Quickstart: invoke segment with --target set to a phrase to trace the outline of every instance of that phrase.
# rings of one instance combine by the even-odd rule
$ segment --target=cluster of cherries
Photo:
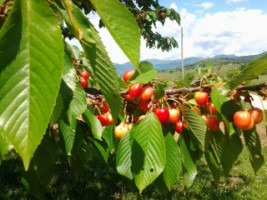
[[[261,109],[257,108],[253,108],[247,111],[246,110],[242,111],[238,111],[234,114],[233,119],[234,124],[239,128],[243,130],[249,130],[253,129],[254,125],[260,123],[263,119],[263,112]]]
[[[249,130],[253,129],[254,125],[260,123],[263,119],[263,113],[261,109],[257,108],[253,108],[249,110],[237,111],[233,116],[233,121],[236,127],[237,127],[243,130]],[[217,111],[213,103],[208,101],[209,98],[207,93],[205,92],[196,92],[194,97],[198,105],[202,107],[206,106],[206,112],[212,116],[207,117],[204,113],[202,116],[209,130],[216,131],[219,127],[219,121],[217,117],[211,115],[216,115]],[[202,114],[199,108],[196,107],[192,109],[197,112],[198,114]]]
[[[149,110],[149,104],[151,101],[152,96],[153,98],[154,92],[154,91],[152,87],[151,86],[147,86],[143,87],[142,84],[136,83],[134,83],[130,85],[128,90],[128,94],[124,95],[124,98],[129,101],[137,100],[139,97],[138,103],[141,109],[145,111]],[[125,72],[123,78],[124,80],[127,84],[131,84],[128,82],[135,72],[135,70],[129,70]]]
[[[108,126],[115,123],[114,119],[112,117],[111,113],[109,111],[109,106],[105,100],[103,100],[102,105],[101,103],[100,109],[103,114],[99,115],[96,116],[100,122],[102,126]],[[128,123],[124,121],[122,121],[119,125],[115,127],[114,132],[115,137],[118,138],[122,138],[125,134],[125,133],[131,129],[133,125],[132,123]]]
[[[96,116],[101,123],[102,126],[108,126],[114,123],[114,119],[112,117],[111,112],[110,114],[109,109],[110,111],[109,106],[105,99],[102,102],[102,104],[100,104],[99,108],[102,114],[100,115],[98,115]]]
[[[88,72],[84,69],[83,69],[80,74],[80,78],[79,82],[80,84],[83,88],[87,88],[88,86],[88,80],[90,76]]]
[[[205,122],[209,130],[214,131],[216,131],[219,127],[219,121],[217,117],[215,116],[214,116],[217,112],[217,111],[214,105],[209,99],[208,93],[202,91],[196,92],[194,96],[196,102],[200,107],[205,108],[206,108],[206,113],[210,115],[208,116],[205,114],[201,115]],[[193,110],[199,114],[201,114],[201,110],[197,107],[194,107]]]
[[[198,106],[194,106],[192,110],[199,114],[204,120],[209,130],[214,131],[219,130],[219,120],[215,115],[217,111],[213,103],[209,101],[209,97],[208,93],[203,91],[195,92],[194,98]],[[129,101],[135,101],[139,106],[142,110],[146,111],[150,110],[150,104],[154,94],[154,89],[150,86],[144,86],[138,83],[134,83],[129,86],[128,94],[124,95],[124,98]],[[263,111],[257,108],[253,108],[248,111],[238,111],[234,114],[233,119],[234,124],[239,128],[243,130],[250,130],[255,126],[253,125],[261,122],[263,118]],[[186,129],[186,123],[180,119],[180,112],[177,108],[172,108],[156,107],[154,112],[163,127],[163,123],[174,123],[176,126],[176,132],[180,134],[185,127]],[[109,106],[105,100],[101,103],[99,108],[100,108],[102,115],[98,115],[96,116],[104,127],[115,123],[109,110]],[[116,138],[122,138],[132,127],[134,123],[129,123],[122,121],[119,125],[114,128],[114,134]],[[135,70],[127,70],[124,75],[123,78],[126,83],[130,85],[129,80],[135,72]],[[137,122],[145,118],[145,114],[138,117]],[[205,114],[201,114],[201,109],[206,111]]]
[[[138,103],[140,108],[145,111],[149,111],[150,107],[149,105],[154,94],[154,90],[151,86],[147,86],[143,87],[140,83],[134,83],[130,85],[128,90],[128,94],[124,95],[125,99],[129,100],[127,101],[132,101],[138,99]],[[182,132],[182,128],[186,126],[185,122],[179,121],[180,115],[180,114],[179,110],[174,108],[170,109],[159,107],[154,110],[155,114],[158,118],[161,124],[166,123],[175,123],[176,125],[176,130],[179,134],[180,133]],[[129,70],[124,73],[124,74],[123,78],[126,83],[129,84],[129,80],[133,75],[135,72],[135,70]],[[145,117],[145,115],[141,115],[138,119],[137,121],[139,121]]]

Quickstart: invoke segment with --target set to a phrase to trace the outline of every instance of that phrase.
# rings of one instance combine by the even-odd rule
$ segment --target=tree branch
[[[248,91],[258,91],[262,89],[263,88],[267,88],[267,83],[263,83],[261,84],[250,86],[246,86],[242,87],[242,86],[236,88],[237,91],[247,90]]]
[[[166,89],[165,92],[166,95],[171,95],[185,93],[191,93],[196,92],[201,90],[202,89],[198,87],[190,88],[182,87],[184,88],[174,88]],[[263,88],[267,88],[267,83],[262,83],[264,84],[260,84],[251,86],[237,87],[236,90],[240,91],[244,90],[251,91],[258,91],[262,89]],[[84,89],[88,96],[92,97],[92,95],[100,95],[102,94],[101,91],[95,88],[86,88]],[[120,91],[121,96],[122,95],[124,95],[128,94],[128,90],[122,90],[124,91]],[[207,88],[206,86],[205,88]],[[209,86],[208,88],[210,88]]]

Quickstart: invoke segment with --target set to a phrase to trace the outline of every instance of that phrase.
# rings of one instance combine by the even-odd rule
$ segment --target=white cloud
[[[219,12],[212,14],[206,14],[202,19],[184,9],[178,12],[181,14],[182,21],[184,28],[184,58],[196,56],[205,57],[209,57],[221,54],[249,55],[261,53],[267,50],[267,30],[263,25],[267,20],[267,13],[264,13],[260,10],[252,10],[240,9],[230,12]],[[99,17],[93,17],[93,19],[89,16],[92,22],[99,31],[101,37],[108,52],[112,62],[121,63],[127,62],[128,58],[123,53],[109,33],[107,29],[98,29],[98,23]],[[146,43],[144,39],[141,39],[141,60],[150,59],[179,59],[181,50],[176,48],[169,52],[163,52],[158,49],[152,49],[146,48]],[[157,24],[157,29],[154,30],[166,36],[174,37],[180,45],[180,28],[174,21],[166,20],[165,25]]]
[[[214,4],[210,2],[205,2],[199,5],[201,6],[201,7],[206,10],[212,8]]]
[[[267,30],[263,29],[262,25],[267,19],[267,14],[264,15],[260,10],[238,10],[231,12],[219,12],[212,15],[206,15],[205,18],[201,19],[194,24],[193,27],[188,27],[190,30],[187,37],[186,36],[187,40],[190,40],[191,48],[194,48],[196,55],[201,56],[212,56],[220,54],[228,54],[245,55],[261,53],[261,52],[266,51],[267,41]]]
[[[228,4],[233,3],[237,3],[247,1],[245,0],[227,0],[227,2]]]
[[[171,2],[170,8],[174,9],[176,12],[178,9],[177,5],[173,2],[172,4]]]

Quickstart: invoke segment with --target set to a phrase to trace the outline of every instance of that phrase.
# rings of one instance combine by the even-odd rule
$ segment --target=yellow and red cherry
[[[196,92],[194,96],[195,100],[196,101],[198,105],[203,106],[205,106],[207,104],[208,100],[209,96],[208,98],[208,93],[200,91],[198,92]]]
[[[128,93],[132,98],[136,98],[140,96],[143,88],[141,84],[137,83],[132,83],[134,84],[131,84],[128,90]]]
[[[125,72],[123,76],[123,78],[125,82],[125,83],[129,84],[128,80],[132,77],[135,72],[135,70],[129,70]]]

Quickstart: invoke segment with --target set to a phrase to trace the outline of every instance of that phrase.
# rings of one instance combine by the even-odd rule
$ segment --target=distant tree
[[[128,8],[134,16],[137,22],[142,34],[143,38],[146,39],[146,43],[147,47],[152,48],[157,48],[163,51],[169,51],[174,48],[178,47],[177,41],[172,37],[166,37],[157,32],[154,32],[153,29],[154,25],[156,28],[156,23],[159,22],[164,26],[166,19],[174,20],[180,25],[180,17],[178,13],[174,9],[170,9],[162,6],[158,3],[158,0],[120,0],[124,6]],[[78,0],[74,0],[75,4],[79,6],[80,8],[84,10],[85,14],[88,14],[92,12],[96,12],[92,5],[91,5],[90,1]],[[65,35],[71,38],[73,37],[65,28]],[[99,22],[99,27],[105,27],[101,19]]]

